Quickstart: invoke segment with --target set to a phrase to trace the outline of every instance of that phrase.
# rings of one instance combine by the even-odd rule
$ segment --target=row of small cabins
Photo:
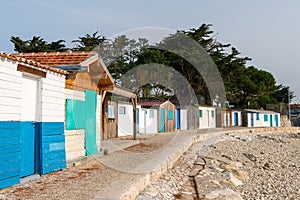
[[[95,52],[67,52],[55,53],[30,53],[9,55],[0,52],[0,189],[19,183],[22,178],[35,174],[44,174],[66,168],[66,163],[77,158],[91,155],[101,151],[101,142],[105,140],[121,136],[136,136],[136,133],[143,134],[202,128],[229,127],[242,125],[252,127],[280,126],[280,114],[267,111],[249,110],[242,111],[220,110],[214,107],[203,107],[181,108],[168,101],[137,102],[137,96],[130,91],[116,86],[106,67]]]

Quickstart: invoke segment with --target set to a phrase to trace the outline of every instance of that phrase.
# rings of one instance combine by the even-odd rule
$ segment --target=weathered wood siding
[[[103,103],[102,113],[103,119],[103,140],[111,139],[112,138],[116,138],[118,135],[118,130],[117,126],[118,118],[118,106],[117,102],[112,101],[107,99],[106,97]],[[114,116],[114,118],[109,118],[108,113],[108,107],[109,105],[113,106]]]
[[[66,157],[67,161],[81,157],[85,156],[86,155],[85,150],[85,129],[75,130],[67,130],[65,126],[66,147]],[[76,100],[85,101],[85,92],[81,91],[66,89],[65,90],[65,99],[71,99]]]
[[[164,120],[165,118],[164,126],[165,132],[172,132],[176,130],[176,106],[169,101],[167,101],[163,103],[159,106],[160,110],[162,108],[165,110],[164,115],[165,115]],[[160,115],[163,113],[159,112],[159,116]],[[158,117],[158,121],[160,118],[161,117]],[[171,114],[172,112],[172,116],[171,118]],[[160,124],[159,128],[161,126]],[[163,122],[158,122],[161,123]]]

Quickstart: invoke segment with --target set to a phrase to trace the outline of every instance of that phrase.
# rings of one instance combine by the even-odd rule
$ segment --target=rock
[[[252,138],[251,137],[246,135],[242,135],[240,138],[241,141],[250,142],[252,141]]]
[[[237,187],[237,186],[242,185],[243,185],[243,182],[236,178],[233,174],[229,173],[229,180],[233,185]]]
[[[211,192],[210,193],[205,195],[206,200],[207,199],[211,199],[226,200],[243,200],[240,194],[236,192],[233,191],[233,190],[227,188],[223,189],[215,190]]]
[[[247,157],[247,158],[253,162],[256,162],[257,160],[257,159],[253,154],[249,153],[243,153],[243,155]]]

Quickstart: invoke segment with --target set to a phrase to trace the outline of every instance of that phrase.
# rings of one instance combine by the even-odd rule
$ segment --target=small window
[[[114,113],[114,106],[112,105],[108,105],[108,118],[114,119],[115,118]]]
[[[266,113],[264,116],[264,121],[267,122],[268,120],[268,115]]]
[[[119,109],[119,114],[124,115],[126,114],[126,107],[124,106],[120,106]]]
[[[215,114],[213,109],[211,112],[211,117],[214,118]]]
[[[202,118],[202,110],[199,110],[199,117]]]
[[[257,120],[261,119],[259,117],[259,113],[256,113],[256,120]]]
[[[172,110],[168,110],[168,120],[173,120],[173,111]]]
[[[149,118],[154,118],[154,110],[150,110],[149,113]]]

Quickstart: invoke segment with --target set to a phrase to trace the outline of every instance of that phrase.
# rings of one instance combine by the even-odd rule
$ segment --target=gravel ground
[[[198,199],[213,199],[217,200],[228,199],[228,200],[255,199],[279,199],[300,200],[300,133],[278,133],[267,133],[259,134],[255,133],[231,134],[224,136],[207,144],[200,146],[196,144],[180,158],[171,170],[166,173],[159,179],[150,185],[138,196],[137,200],[150,199],[197,199],[196,192],[200,193]],[[203,171],[196,164],[202,160],[198,157],[204,158],[207,163]],[[191,177],[195,176],[195,184]]]
[[[271,134],[258,134],[260,135],[249,134],[241,136],[239,135],[231,135],[231,137],[235,139],[219,143],[216,145],[216,149],[208,155],[212,157],[217,156],[225,157],[236,163],[240,163],[240,170],[245,171],[248,177],[242,180],[243,184],[236,187],[231,186],[231,189],[235,190],[240,193],[244,199],[300,199],[300,134],[290,133],[275,133]]]
[[[167,199],[196,199],[197,191],[200,197],[197,199],[228,199],[232,200],[249,199],[281,199],[300,200],[300,133],[277,133],[267,133],[261,134],[247,133],[229,134],[210,141],[194,144],[175,164],[172,169],[167,172],[160,178],[147,187],[137,198],[138,200]],[[94,160],[67,169],[42,176],[42,178],[22,185],[18,185],[0,190],[0,199],[94,199],[96,194],[100,192],[102,188],[109,187],[115,181],[132,179],[134,175],[112,169],[102,164],[98,161]],[[140,144],[125,149],[131,152],[152,152],[164,146],[166,142],[172,141],[174,135],[170,134],[160,134],[152,136],[139,137]],[[199,163],[203,162],[202,157],[207,162],[204,171]],[[118,152],[110,154],[112,157],[117,156]],[[192,177],[196,177],[194,182]]]
[[[23,199],[29,200],[34,199],[34,200],[55,199],[94,199],[97,194],[102,188],[109,187],[113,182],[123,180],[129,180],[133,178],[135,174],[128,173],[117,170],[103,164],[98,160],[94,160],[82,163],[80,165],[71,167],[63,170],[44,175],[40,179],[20,185],[16,185],[11,187],[0,190],[0,200]],[[137,140],[140,140],[140,144],[127,148],[126,151],[144,153],[152,152],[164,146],[174,138],[175,134],[156,134],[154,135],[138,136]],[[115,152],[109,155],[109,156],[117,158],[119,152]],[[109,157],[105,156],[101,159],[110,159]],[[117,138],[120,139],[132,139],[130,138]]]

